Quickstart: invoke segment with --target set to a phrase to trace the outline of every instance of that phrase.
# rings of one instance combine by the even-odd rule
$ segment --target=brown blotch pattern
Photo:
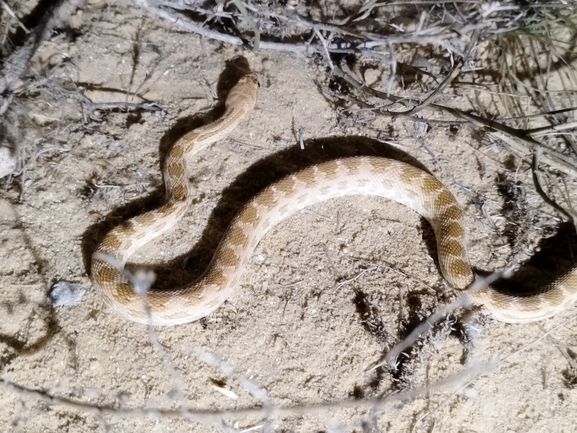
[[[113,249],[117,249],[121,246],[121,242],[119,238],[113,233],[111,232],[104,238],[101,244],[102,246]]]
[[[457,222],[453,222],[443,228],[443,235],[461,239],[465,236],[465,232],[463,227],[462,226],[462,225]]]
[[[511,305],[513,301],[514,300],[510,297],[494,291],[488,291],[487,295],[488,294],[490,301],[491,304],[498,307],[500,309],[505,309],[510,308]]]
[[[531,296],[530,297],[526,297],[521,300],[523,301],[519,303],[518,308],[523,311],[533,311],[538,310],[541,306],[542,303],[538,296]]]
[[[444,188],[444,186],[436,179],[431,176],[425,176],[422,180],[422,185],[421,183],[422,190],[428,193],[433,193]]]
[[[214,285],[220,288],[226,283],[227,279],[223,272],[219,269],[212,269],[207,275],[205,278],[205,284],[212,285]]]
[[[387,160],[380,158],[368,158],[367,162],[368,162],[369,166],[375,171],[382,173],[387,171],[391,165],[389,160]]]
[[[418,179],[422,176],[422,172],[414,167],[409,165],[402,165],[401,168],[400,172],[400,176],[399,176],[403,182],[409,184],[413,183],[416,180],[414,179]]]
[[[489,292],[489,287],[487,286],[483,286],[475,291],[475,295],[480,297],[487,296]]]
[[[464,261],[459,259],[457,260],[453,260],[448,267],[450,273],[454,276],[461,279],[472,278],[472,274],[471,267]]]
[[[236,267],[239,262],[239,257],[232,248],[225,248],[219,253],[218,257],[219,263],[226,267]]]
[[[360,169],[360,165],[359,162],[350,158],[345,158],[347,159],[343,159],[339,160],[338,164],[344,166],[349,174],[353,174],[353,175],[358,173]]]
[[[288,176],[275,183],[274,186],[277,191],[282,193],[286,195],[293,193],[295,188],[296,182],[292,176]]]
[[[304,183],[308,186],[315,184],[316,178],[313,168],[309,167],[299,172],[297,175],[298,180]]]
[[[241,247],[245,248],[248,244],[248,238],[244,231],[241,227],[236,226],[232,228],[228,231],[227,240],[230,244]]]
[[[184,201],[187,195],[187,187],[183,184],[177,184],[172,188],[171,195],[171,199],[173,199],[177,201]]]
[[[181,159],[184,154],[184,150],[182,145],[180,144],[175,144],[170,151],[169,155],[174,158]]]
[[[273,208],[276,202],[275,192],[271,188],[267,188],[257,195],[253,200],[254,204],[258,206],[262,206],[268,209]]]
[[[438,208],[442,208],[450,205],[454,203],[454,198],[453,198],[452,194],[445,190],[443,191],[442,191],[437,195],[435,199],[434,206]]]
[[[130,236],[135,233],[135,228],[133,222],[131,221],[126,221],[117,226],[114,230],[115,232],[123,235],[124,236]]]
[[[324,174],[327,178],[332,179],[336,177],[337,176],[338,166],[337,162],[333,160],[334,161],[328,161],[317,166],[318,171]]]
[[[552,306],[556,306],[562,304],[564,299],[564,295],[558,290],[553,288],[549,290],[547,290],[544,294],[543,292],[543,297],[547,303],[548,303]]]
[[[458,206],[454,205],[444,210],[442,215],[443,219],[447,220],[456,221],[460,221],[462,218],[462,211]]]
[[[577,291],[577,270],[575,270],[566,275],[561,282],[562,285],[565,290],[572,293]]]
[[[115,297],[122,300],[122,304],[123,303],[127,304],[135,300],[138,296],[134,291],[133,286],[126,282],[119,282],[115,284],[116,291],[115,289]]]
[[[96,280],[109,282],[113,280],[115,275],[117,272],[116,270],[111,268],[107,263],[99,259],[93,259],[92,269],[92,278]]]
[[[171,163],[168,167],[168,174],[172,177],[177,177],[179,178],[184,176],[184,168],[182,164],[174,162],[175,163]]]
[[[165,216],[171,214],[175,209],[177,205],[174,203],[168,203],[164,205],[157,209],[157,212],[163,216]]]
[[[258,224],[259,214],[257,207],[251,203],[244,208],[237,218],[243,223],[248,224],[254,227]]]
[[[440,254],[445,255],[457,256],[460,257],[464,255],[465,253],[464,249],[460,242],[453,239],[451,240],[445,240],[441,241],[440,246]]]

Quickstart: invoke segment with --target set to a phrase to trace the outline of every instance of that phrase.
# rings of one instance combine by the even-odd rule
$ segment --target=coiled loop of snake
[[[433,176],[408,164],[386,158],[363,156],[331,160],[296,172],[267,187],[246,204],[229,226],[208,268],[197,282],[171,291],[149,291],[145,297],[148,307],[124,274],[122,267],[133,253],[151,240],[172,229],[188,208],[192,199],[188,179],[193,170],[192,157],[212,143],[225,138],[256,105],[258,82],[253,74],[241,78],[228,94],[224,114],[216,121],[188,133],[174,143],[167,156],[164,167],[164,178],[167,195],[166,203],[160,207],[124,222],[108,233],[97,247],[92,260],[92,278],[104,302],[122,316],[135,322],[156,325],[173,325],[194,321],[211,313],[227,300],[240,281],[245,265],[260,240],[272,226],[305,207],[329,199],[356,194],[375,195],[401,203],[425,217],[433,228],[437,240],[440,269],[445,278],[455,289],[464,289],[475,279],[467,258],[465,229],[461,209],[452,194]],[[550,317],[572,305],[577,297],[577,266],[543,290],[526,297],[519,297],[502,294],[487,286],[463,295],[468,301],[482,306],[497,319],[506,322],[529,322]]]

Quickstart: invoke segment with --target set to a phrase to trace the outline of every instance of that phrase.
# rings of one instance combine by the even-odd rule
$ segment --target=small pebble
[[[262,60],[262,66],[264,71],[270,71],[273,63],[272,62],[270,59],[266,58]]]
[[[0,178],[10,175],[15,173],[17,169],[17,160],[16,155],[12,153],[10,149],[6,147],[0,147]]]
[[[60,281],[53,285],[47,300],[53,307],[57,307],[69,305],[75,305],[80,303],[85,292],[85,289],[80,284],[76,284],[64,281]]]

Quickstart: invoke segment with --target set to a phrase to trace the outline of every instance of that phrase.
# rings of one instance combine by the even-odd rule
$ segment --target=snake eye
[[[257,73],[251,73],[242,77],[241,80],[249,82],[249,81],[255,83],[256,83],[257,86],[260,87],[260,83],[256,74]]]

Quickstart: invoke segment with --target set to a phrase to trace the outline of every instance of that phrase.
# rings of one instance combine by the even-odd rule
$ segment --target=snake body
[[[214,122],[189,132],[174,143],[165,160],[164,177],[167,195],[166,203],[158,208],[135,217],[117,226],[105,236],[95,250],[91,266],[93,280],[104,302],[123,317],[139,323],[158,325],[175,325],[197,320],[210,314],[229,298],[234,288],[238,286],[246,264],[260,240],[271,227],[303,208],[329,199],[356,194],[378,196],[401,203],[425,217],[434,229],[441,272],[450,285],[457,289],[465,289],[475,277],[467,258],[463,213],[454,196],[433,176],[409,164],[381,157],[363,156],[331,160],[298,171],[268,186],[248,202],[233,220],[220,243],[209,266],[197,281],[172,291],[149,291],[145,297],[136,293],[122,268],[133,253],[151,240],[172,229],[189,207],[192,199],[188,179],[192,171],[192,156],[214,142],[227,136],[256,105],[258,82],[253,74],[241,78],[229,93],[222,116]],[[577,298],[577,266],[571,271],[538,292],[521,297],[501,293],[488,286],[472,292],[462,292],[467,301],[485,308],[495,319],[506,322],[530,322],[550,317],[570,307]]]

